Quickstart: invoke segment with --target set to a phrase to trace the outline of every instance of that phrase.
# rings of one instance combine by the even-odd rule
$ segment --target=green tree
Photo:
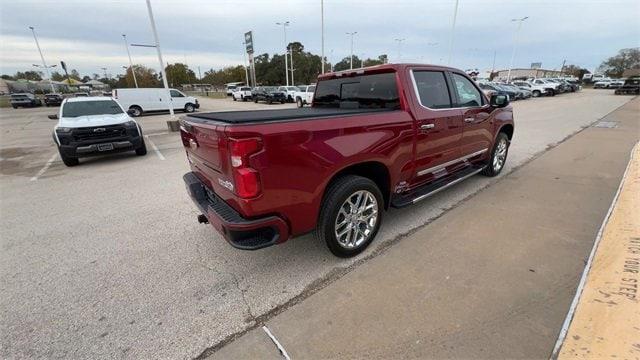
[[[5,74],[1,75],[0,78],[1,78],[5,80],[15,80],[15,78],[13,76]]]
[[[633,48],[621,49],[618,54],[605,60],[600,66],[598,70],[608,76],[613,77],[621,77],[624,70],[633,69],[640,69],[640,47]]]
[[[232,66],[223,68],[219,70],[215,70],[211,69],[205,72],[201,82],[215,85],[222,85],[226,83],[235,82],[246,82],[245,69],[241,64],[237,66]]]
[[[55,71],[51,73],[51,79],[54,81],[61,81],[65,80],[65,76],[56,71]]]
[[[197,82],[195,74],[192,70],[189,69],[187,65],[180,63],[173,64],[168,64],[165,69],[165,73],[167,74],[167,80],[170,86],[181,86],[184,84],[188,84]]]
[[[567,75],[573,76],[579,79],[582,79],[583,75],[588,73],[590,72],[586,69],[580,67],[580,66],[569,64],[571,65],[566,65],[563,69],[563,73]]]
[[[72,69],[69,75],[70,78],[76,80],[80,81],[81,79],[79,72],[75,69]]]
[[[135,70],[136,79],[139,87],[143,88],[147,87],[151,88],[156,87],[161,87],[162,85],[161,80],[157,73],[152,69],[150,69],[142,65],[134,65],[133,67]],[[113,85],[110,83],[111,88],[131,88],[135,87],[135,85],[131,68],[128,68],[126,74],[120,77],[116,80],[114,80]]]
[[[23,79],[35,81],[40,81],[44,78],[42,76],[43,74],[41,72],[37,71],[26,71],[24,72],[17,72],[14,76],[15,80],[22,79]]]

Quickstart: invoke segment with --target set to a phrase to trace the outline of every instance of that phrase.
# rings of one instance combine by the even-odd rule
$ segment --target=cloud
[[[497,69],[508,66],[512,49],[515,25],[510,18],[529,16],[520,33],[515,66],[525,66],[542,60],[544,67],[558,68],[563,60],[593,69],[606,57],[614,55],[620,48],[639,46],[640,28],[636,25],[640,4],[637,0],[575,0],[503,1],[497,0],[461,0],[454,37],[453,66],[491,68],[495,52]],[[23,0],[0,2],[0,34],[1,38],[0,71],[5,72],[24,71],[39,60],[28,25],[36,26],[47,61],[54,62],[64,59],[83,73],[92,73],[107,65],[114,72],[128,63],[120,35],[125,32],[131,43],[151,43],[152,39],[145,0],[123,0],[89,1],[70,0],[46,1]],[[284,45],[282,28],[274,22],[286,20],[292,22],[286,33],[289,41],[300,41],[308,51],[320,54],[320,0],[218,0],[212,1],[182,0],[152,0],[153,7],[162,47],[168,62],[183,61],[185,53],[190,66],[206,69],[241,63],[243,32],[253,30],[256,53],[282,53]],[[350,54],[350,43],[346,31],[359,31],[354,40],[354,54],[374,57],[385,52],[394,61],[398,60],[399,48],[393,38],[406,38],[402,45],[402,60],[439,62],[447,60],[454,0],[325,0],[325,55],[336,61]],[[158,68],[153,49],[131,48],[135,62]],[[436,42],[437,46],[427,45]]]

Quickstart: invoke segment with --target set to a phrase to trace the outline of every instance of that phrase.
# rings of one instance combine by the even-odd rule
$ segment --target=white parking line
[[[58,157],[58,153],[56,152],[47,162],[45,165],[34,177],[30,178],[30,181],[37,181],[39,177],[43,175],[48,169],[56,159]]]
[[[159,132],[157,133],[151,133],[144,135],[147,136],[156,136],[169,134],[169,132]]]
[[[288,354],[284,348],[266,326],[261,327],[274,343],[282,355],[286,360],[290,360],[290,358]]]
[[[150,138],[149,135],[145,135],[145,137],[148,142],[151,146],[160,160],[165,160],[165,158],[162,154],[159,149],[155,144]]]

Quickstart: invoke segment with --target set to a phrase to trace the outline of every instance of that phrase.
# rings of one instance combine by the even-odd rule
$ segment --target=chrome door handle
[[[433,124],[424,124],[420,126],[421,131],[422,130],[427,130],[432,129],[436,126]]]
[[[464,122],[470,123],[475,121],[475,118],[471,117],[467,118],[466,119],[465,117]]]

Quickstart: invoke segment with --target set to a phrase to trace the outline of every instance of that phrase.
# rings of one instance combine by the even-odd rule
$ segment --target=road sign
[[[254,51],[253,47],[252,32],[250,31],[244,34],[245,38],[246,49],[247,53],[252,54]]]
[[[537,62],[535,63],[531,63],[531,69],[540,69],[542,67],[542,63],[541,62]]]

